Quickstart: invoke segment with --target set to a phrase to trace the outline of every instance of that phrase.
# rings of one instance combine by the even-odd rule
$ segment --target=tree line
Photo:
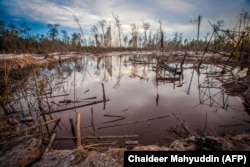
[[[65,30],[59,30],[60,26],[59,24],[47,24],[48,32],[45,36],[44,34],[34,36],[30,35],[31,29],[24,21],[18,25],[11,23],[7,23],[0,19],[0,53],[44,53],[55,52],[86,51],[90,52],[118,50],[145,50],[160,49],[169,51],[184,50],[193,50],[202,51],[209,41],[210,33],[208,33],[201,40],[200,35],[200,31],[202,19],[201,14],[195,19],[191,21],[197,30],[197,38],[191,40],[183,39],[183,33],[175,33],[173,39],[167,39],[165,33],[162,28],[162,21],[158,20],[159,27],[155,33],[150,29],[150,23],[142,19],[142,26],[143,32],[139,33],[139,26],[134,23],[130,24],[130,34],[122,33],[122,26],[118,14],[112,13],[114,24],[109,23],[103,19],[98,21],[97,23],[90,28],[91,36],[87,37],[85,36],[78,18],[74,15],[74,19],[78,26],[80,31],[70,34]],[[240,14],[238,23],[234,30],[229,32],[231,36],[236,36],[241,31],[246,32],[244,39],[245,47],[249,42],[249,23],[250,17],[246,11],[242,11]],[[234,38],[230,39],[221,39],[224,37],[219,35],[219,31],[223,29],[224,25],[224,20],[219,20],[214,24],[210,24],[216,33],[211,40],[218,41],[224,40],[226,49],[230,50],[234,49],[235,45]],[[114,29],[117,34],[112,33]],[[249,49],[249,44],[247,48]]]

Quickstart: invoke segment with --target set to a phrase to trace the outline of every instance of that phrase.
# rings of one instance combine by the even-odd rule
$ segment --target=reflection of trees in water
[[[96,68],[95,75],[99,76],[100,74],[100,63],[102,58],[101,57],[97,57],[96,66]]]
[[[97,57],[96,61],[95,59],[96,63],[96,68],[94,73],[96,76],[100,76],[102,70],[103,72],[103,76],[102,81],[107,82],[109,79],[109,77],[112,78],[112,56],[103,56],[101,57]],[[109,75],[106,74],[108,73]]]
[[[119,61],[119,69],[118,76],[115,78],[117,78],[117,82],[115,83],[114,88],[118,88],[120,86],[120,82],[122,77],[121,68],[122,60],[122,56],[120,56],[118,57]]]
[[[102,81],[103,81],[107,82],[109,80],[107,74],[106,73],[107,71],[109,75],[112,79],[112,56],[106,56],[102,59],[104,59],[103,63],[104,61],[104,75]]]

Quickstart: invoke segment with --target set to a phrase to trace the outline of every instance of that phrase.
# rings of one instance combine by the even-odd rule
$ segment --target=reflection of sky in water
[[[161,137],[169,137],[169,132],[167,131],[170,127],[178,124],[172,113],[176,113],[189,124],[190,128],[202,130],[204,125],[207,112],[207,132],[212,133],[222,133],[247,130],[250,125],[244,121],[249,121],[249,116],[244,110],[244,108],[236,97],[229,97],[220,93],[215,94],[221,90],[204,89],[199,95],[198,85],[203,83],[205,75],[200,73],[199,79],[196,71],[194,71],[190,89],[188,94],[189,85],[192,75],[193,69],[189,69],[192,65],[184,65],[183,80],[173,83],[155,82],[156,74],[153,68],[154,64],[147,64],[139,63],[135,64],[131,63],[130,59],[137,59],[141,61],[156,62],[153,58],[149,59],[145,56],[117,56],[113,57],[111,56],[107,57],[85,57],[84,59],[66,63],[61,66],[56,67],[49,72],[53,74],[57,71],[59,75],[55,75],[52,84],[63,82],[58,84],[54,95],[66,93],[70,94],[69,96],[59,97],[50,100],[57,103],[61,100],[74,100],[74,84],[75,86],[75,101],[90,97],[98,97],[93,100],[102,100],[103,96],[101,83],[104,83],[106,97],[111,100],[107,102],[105,110],[103,110],[103,103],[77,109],[81,114],[82,136],[91,135],[91,128],[82,128],[91,125],[91,106],[94,110],[93,117],[96,131],[96,135],[116,135],[139,134],[142,139],[138,141],[144,144],[152,144],[156,143],[165,144]],[[63,120],[64,128],[58,131],[58,136],[71,136],[68,118],[75,118],[75,113],[71,111],[65,111],[60,113],[56,113],[57,117],[62,116]],[[124,122],[164,116],[168,115],[171,117],[151,121],[128,125],[102,129],[97,128],[117,124]],[[105,114],[120,116],[126,116],[124,120],[107,124],[99,124],[106,121],[114,120],[116,118],[104,117]],[[225,100],[228,97],[225,109],[221,108],[219,105],[223,106],[223,95]],[[64,106],[65,107],[81,105],[86,103],[77,103]],[[243,124],[240,126],[225,126],[221,127],[220,125],[232,125],[235,124]],[[208,70],[215,72],[215,68],[209,66]],[[205,100],[203,105],[200,105],[200,98]],[[208,99],[205,94],[212,97]],[[159,97],[157,102],[157,93]],[[170,65],[175,67],[175,64]],[[214,101],[209,99],[215,99]]]

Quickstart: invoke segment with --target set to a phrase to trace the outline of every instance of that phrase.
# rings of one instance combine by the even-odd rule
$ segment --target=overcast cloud
[[[182,33],[184,38],[193,38],[196,34],[196,30],[193,24],[190,23],[190,19],[194,19],[199,15],[203,16],[201,27],[201,38],[208,32],[213,30],[211,28],[208,24],[208,20],[213,23],[219,20],[224,20],[225,24],[228,28],[232,27],[237,21],[237,17],[242,9],[247,10],[250,8],[250,4],[249,0],[70,0],[72,1],[64,0],[2,0],[0,3],[0,8],[3,13],[1,19],[7,19],[13,21],[20,21],[25,20],[28,24],[34,22],[38,22],[46,25],[58,23],[64,28],[75,29],[76,31],[78,27],[74,20],[73,15],[80,19],[80,23],[86,34],[90,34],[90,27],[97,24],[98,20],[105,19],[114,27],[114,20],[112,16],[112,12],[118,15],[122,25],[123,33],[130,32],[130,23],[135,23],[138,27],[142,29],[142,20],[150,22],[150,28],[153,32],[157,30],[159,26],[158,21],[162,20],[163,29],[169,38],[171,38],[175,32]],[[31,27],[33,30],[39,27]]]

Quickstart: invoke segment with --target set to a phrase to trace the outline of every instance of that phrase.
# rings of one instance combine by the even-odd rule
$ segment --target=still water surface
[[[173,127],[179,125],[178,131],[182,129],[178,121],[173,115],[174,113],[187,122],[188,127],[194,130],[201,131],[205,130],[206,134],[222,134],[230,132],[240,132],[249,129],[249,114],[245,112],[240,98],[228,96],[221,91],[220,87],[224,78],[217,75],[220,68],[212,65],[203,65],[199,75],[197,71],[192,68],[193,64],[183,64],[183,71],[175,68],[180,68],[180,62],[168,63],[155,55],[126,55],[116,56],[108,55],[100,57],[87,56],[77,60],[64,62],[48,69],[42,69],[40,75],[45,74],[51,76],[50,82],[53,89],[53,96],[62,95],[68,95],[50,98],[51,106],[51,110],[56,110],[90,103],[90,102],[103,100],[103,93],[102,82],[105,90],[105,97],[110,101],[89,106],[56,113],[52,114],[57,117],[62,117],[60,128],[57,128],[57,137],[72,137],[69,118],[73,119],[75,124],[76,111],[81,112],[81,135],[86,136],[95,135],[99,136],[116,135],[140,135],[139,144],[157,144],[162,145],[167,143],[178,137],[178,136],[169,130]],[[75,145],[72,141],[56,141],[56,147],[61,148],[69,148]],[[106,127],[128,122],[160,117],[169,116],[164,118],[140,122],[132,124],[110,127]],[[70,101],[75,103],[61,103],[64,101]]]

